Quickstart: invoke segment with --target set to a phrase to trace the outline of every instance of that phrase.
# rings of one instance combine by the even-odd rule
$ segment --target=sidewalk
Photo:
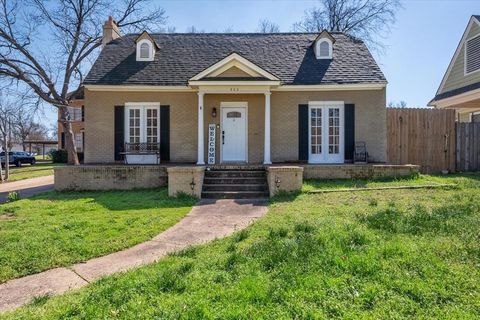
[[[28,303],[35,297],[47,295],[58,295],[70,290],[79,288],[102,277],[127,270],[156,261],[169,253],[183,249],[189,246],[203,243],[227,236],[238,230],[245,228],[255,220],[266,214],[268,200],[200,200],[180,222],[150,240],[125,250],[89,260],[83,263],[79,263],[67,268],[63,267],[49,270],[22,278],[14,279],[0,285],[0,312],[14,309]]]
[[[51,176],[46,176],[33,178],[11,182],[7,182],[0,184],[0,203],[4,203],[7,199],[8,193],[16,190],[19,194],[20,198],[27,198],[39,193],[53,190],[54,186],[54,175],[49,175]]]

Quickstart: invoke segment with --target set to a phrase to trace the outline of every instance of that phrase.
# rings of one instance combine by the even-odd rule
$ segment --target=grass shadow
[[[152,189],[117,190],[107,191],[69,191],[61,192],[55,191],[43,193],[29,199],[33,200],[64,201],[73,201],[83,199],[88,203],[96,203],[111,211],[138,210],[160,208],[177,208],[194,205],[199,199],[186,195],[180,195],[174,198],[168,196],[168,189],[165,187]]]

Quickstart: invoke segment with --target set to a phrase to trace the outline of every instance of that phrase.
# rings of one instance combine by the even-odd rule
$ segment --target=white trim
[[[236,53],[233,53],[228,56],[209,67],[196,75],[190,79],[192,81],[199,80],[208,75],[212,73],[226,64],[234,60],[236,60],[247,67],[253,70],[262,76],[270,80],[279,80],[277,77],[265,70],[243,57]]]
[[[239,102],[223,102],[223,100],[220,104],[220,137],[222,136],[223,126],[223,114],[225,109],[232,108],[244,108],[245,110],[245,162],[248,163],[249,156],[248,149],[248,102],[241,101]],[[223,142],[221,138],[219,139],[220,147],[220,163],[224,163],[223,160]]]
[[[333,45],[332,41],[328,38],[321,38],[317,40],[315,44],[315,54],[317,59],[332,59],[333,57]],[[324,42],[327,42],[329,46],[329,51],[328,56],[321,56],[320,53],[320,44]]]
[[[154,46],[151,40],[146,39],[142,39],[136,43],[136,61],[154,61],[154,57],[155,53]],[[147,44],[149,47],[149,56],[146,58],[142,58],[140,52],[141,54],[141,45],[143,44]]]
[[[308,104],[308,163],[344,163],[345,159],[345,146],[344,137],[345,133],[344,114],[344,108],[345,104],[344,101],[309,101]],[[324,114],[324,110],[328,110],[329,107],[339,108],[339,124],[340,128],[339,137],[339,154],[340,160],[336,162],[331,162],[327,159],[328,155],[328,140],[329,136],[328,131],[329,128],[328,123],[328,114]],[[322,108],[322,159],[319,161],[313,161],[311,151],[311,107],[316,108]]]
[[[140,109],[140,143],[147,142],[147,130],[146,113],[146,109],[157,109],[157,141],[159,144],[160,140],[160,102],[125,102],[124,125],[125,129],[124,136],[124,141],[128,143],[130,140],[130,124],[129,111],[132,109]]]
[[[116,91],[123,92],[197,92],[198,90],[191,88],[187,86],[165,86],[143,85],[85,85],[85,88],[90,91],[111,91],[118,92]]]
[[[203,165],[205,164],[204,153],[204,138],[205,140],[204,133],[204,97],[205,93],[199,90],[198,95],[198,103],[197,110],[198,114],[197,135],[197,165]]]
[[[235,67],[253,77],[256,77],[261,76],[259,73],[236,60],[229,61],[231,62],[225,64],[211,73],[210,75],[209,73],[209,77],[216,77],[220,75],[222,73],[230,69],[231,68]]]
[[[189,85],[192,86],[240,86],[261,85],[265,85],[276,86],[280,85],[280,81],[275,80],[271,81],[270,80],[262,81],[232,81],[228,80],[224,81],[211,81],[193,80],[189,80]]]
[[[480,72],[480,68],[471,72],[468,73],[467,70],[467,42],[475,38],[480,38],[480,33],[476,35],[465,40],[464,47],[464,76],[467,76],[473,74],[477,72]]]
[[[381,90],[386,88],[387,83],[381,84],[353,84],[331,85],[286,85],[271,89],[271,91],[339,91],[362,90]]]
[[[265,99],[265,103],[264,109],[265,107],[264,123],[265,121],[264,128],[264,161],[263,163],[267,165],[272,164],[271,159],[271,92],[269,91],[264,93]]]
[[[450,62],[446,71],[443,77],[439,87],[436,93],[436,95],[440,94],[443,90],[446,81],[450,73],[452,68],[460,53],[461,49],[470,30],[473,23],[477,23],[480,27],[480,22],[478,21],[472,16],[469,21],[460,41]]]
[[[471,91],[451,97],[442,99],[437,101],[435,101],[431,104],[438,108],[448,108],[459,104],[468,102],[474,100],[480,99],[480,89],[476,89],[476,90]]]

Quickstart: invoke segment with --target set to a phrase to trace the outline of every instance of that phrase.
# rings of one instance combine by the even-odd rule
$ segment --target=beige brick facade
[[[114,163],[114,107],[129,102],[158,102],[162,105],[170,105],[170,154],[171,162],[179,162],[195,163],[197,154],[197,115],[198,95],[194,92],[109,92],[91,91],[87,89],[85,95],[85,163]],[[271,99],[271,156],[273,162],[298,161],[298,104],[306,104],[310,101],[342,101],[355,104],[355,140],[366,142],[371,162],[386,162],[386,100],[385,89],[379,90],[296,92],[272,92]],[[263,162],[264,130],[264,104],[265,98],[263,94],[206,94],[204,98],[204,115],[205,139],[207,139],[208,123],[220,124],[220,103],[224,101],[246,101],[248,105],[248,162],[254,164]],[[220,160],[220,130],[217,128],[216,161]],[[212,118],[212,110],[215,106],[217,110],[216,118]]]

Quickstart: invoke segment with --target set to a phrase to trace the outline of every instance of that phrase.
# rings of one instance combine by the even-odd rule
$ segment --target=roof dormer
[[[317,37],[313,43],[315,55],[317,59],[333,59],[333,44],[335,43],[335,39],[328,31],[324,30],[317,36]]]
[[[155,56],[156,51],[158,47],[156,43],[152,37],[145,31],[135,40],[136,44],[136,61],[153,61]]]

